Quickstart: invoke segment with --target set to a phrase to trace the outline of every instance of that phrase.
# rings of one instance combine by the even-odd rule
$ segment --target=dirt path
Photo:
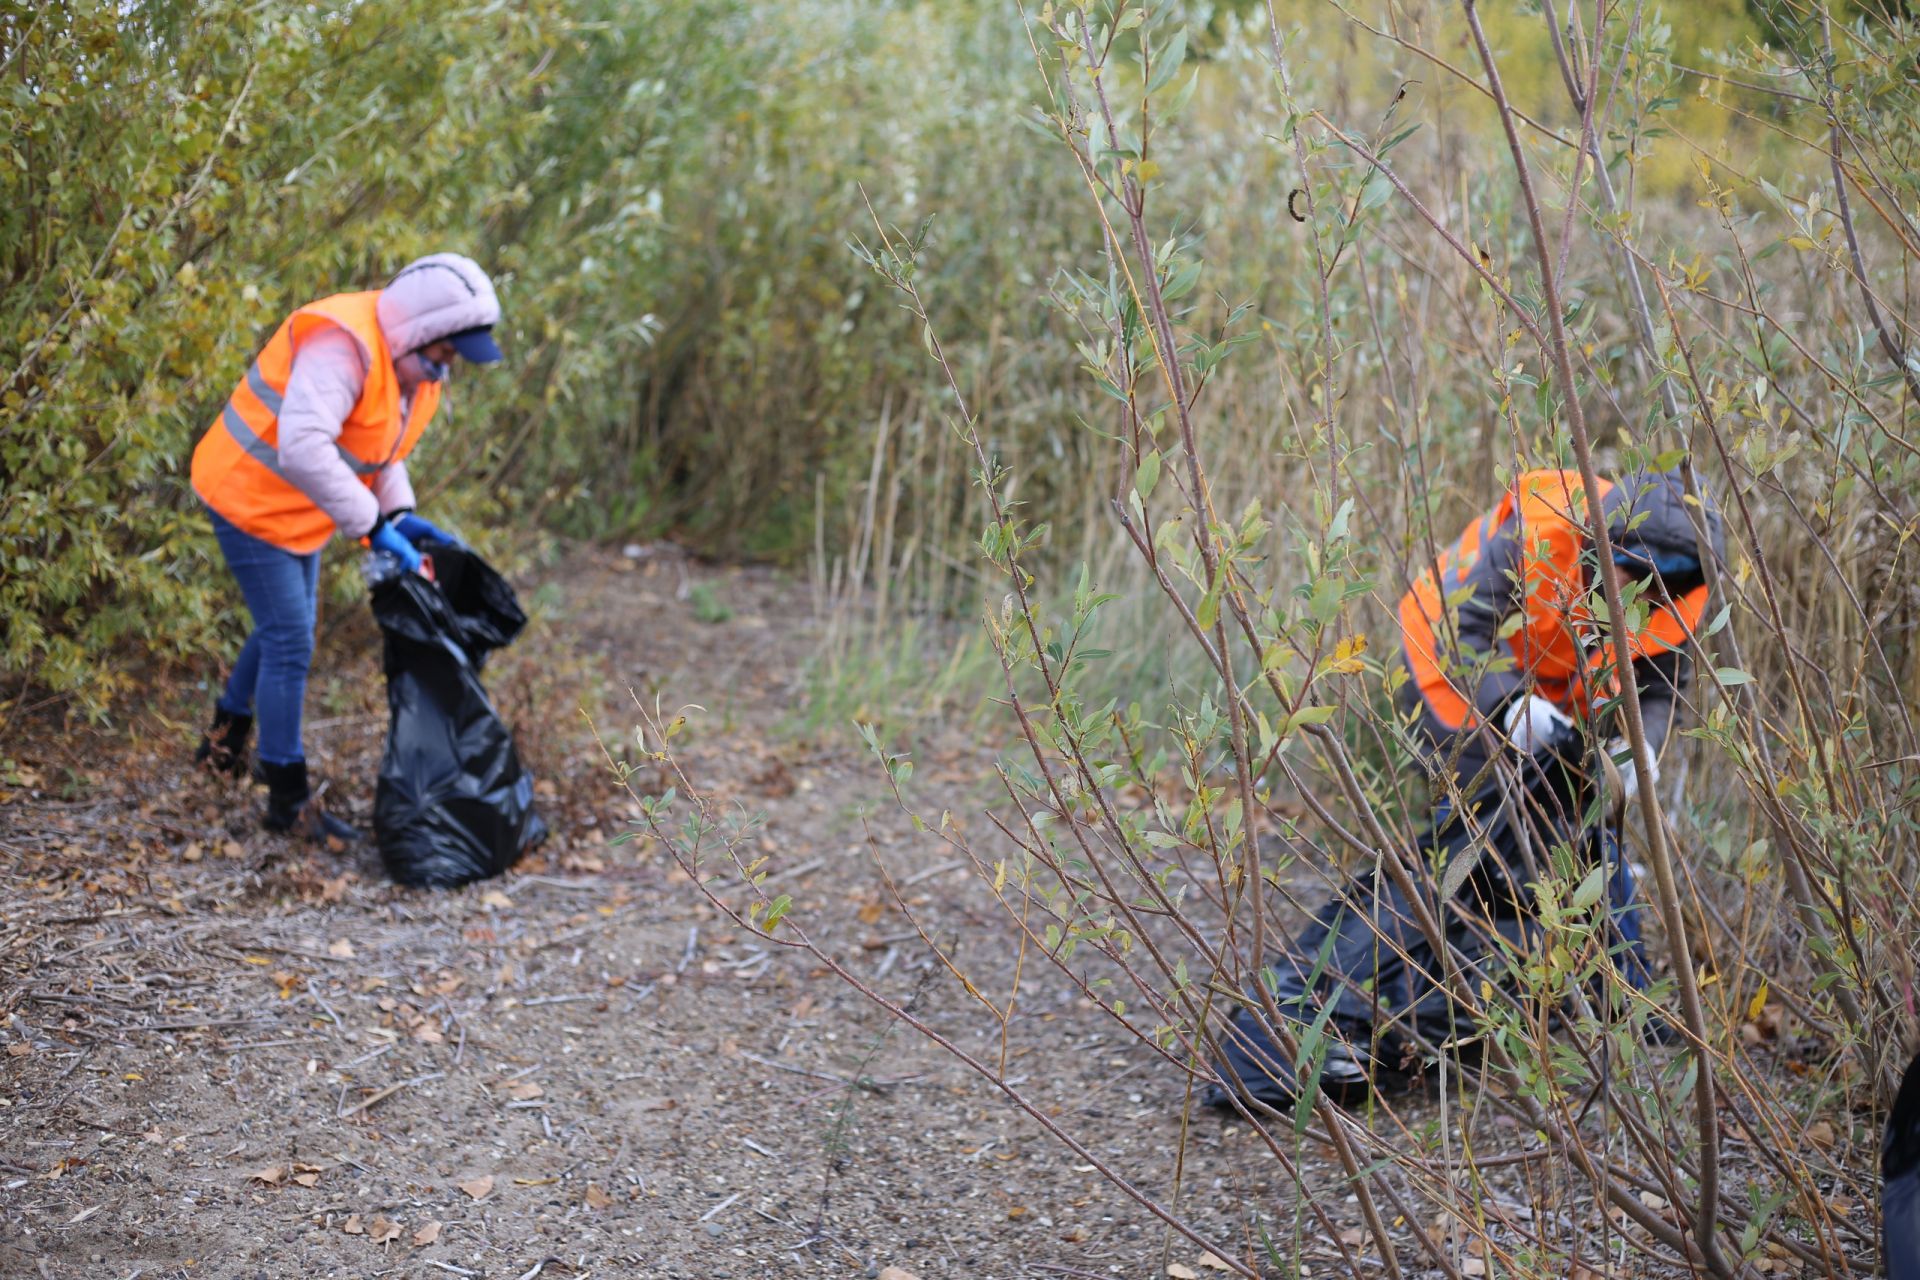
[[[686,758],[714,787],[768,816],[762,846],[818,934],[843,940],[865,979],[983,1047],[990,1032],[884,909],[859,818],[861,809],[927,918],[989,965],[1000,938],[961,871],[881,803],[880,777],[846,730],[818,743],[785,737],[809,646],[804,589],[772,575],[582,550],[547,576],[536,628],[487,675],[540,775],[555,839],[518,874],[452,894],[392,889],[374,859],[307,854],[254,829],[255,795],[220,791],[182,767],[197,699],[113,738],[13,748],[31,771],[1,808],[0,1133],[0,1275],[34,1277],[488,1277],[660,1277],[873,1276],[891,1265],[925,1278],[1163,1275],[1162,1228],[982,1083],[804,959],[744,937],[705,906],[683,873],[644,841],[609,847],[631,803],[612,789],[581,706],[615,739],[636,722],[625,694],[704,704]],[[1011,1068],[1047,1109],[1163,1197],[1173,1193],[1181,1082],[1041,975],[1026,989]],[[330,683],[313,698],[310,754],[363,824],[385,719],[371,629],[349,613],[329,628]],[[1232,1206],[1285,1201],[1243,1128],[1210,1121],[1189,1137],[1182,1206],[1246,1249],[1254,1245]],[[924,754],[918,787],[930,810],[977,808],[990,750],[938,742]]]

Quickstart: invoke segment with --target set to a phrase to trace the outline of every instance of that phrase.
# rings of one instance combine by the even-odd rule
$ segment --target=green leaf
[[[1592,868],[1576,888],[1571,898],[1572,906],[1577,910],[1583,910],[1592,906],[1599,901],[1605,890],[1607,869],[1604,862]]]
[[[1195,259],[1182,265],[1170,275],[1161,292],[1163,301],[1172,302],[1190,292],[1198,282],[1203,265],[1201,260]]]
[[[1300,708],[1289,715],[1281,730],[1281,737],[1287,737],[1300,728],[1325,724],[1330,721],[1338,709],[1332,705],[1313,705]]]
[[[1184,63],[1188,40],[1184,26],[1171,38],[1166,47],[1153,54],[1153,70],[1144,92],[1149,97],[1171,82]]]
[[[1161,471],[1162,455],[1158,450],[1153,450],[1142,458],[1136,470],[1133,488],[1143,502],[1150,497],[1158,483]]]
[[[1218,590],[1209,590],[1202,598],[1195,612],[1196,621],[1203,630],[1211,630],[1218,621],[1220,602]]]

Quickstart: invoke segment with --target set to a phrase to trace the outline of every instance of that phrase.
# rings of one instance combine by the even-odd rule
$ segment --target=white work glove
[[[1557,738],[1570,734],[1572,730],[1572,720],[1549,701],[1535,694],[1511,703],[1504,718],[1507,738],[1523,753],[1531,755],[1545,748]]]
[[[1623,738],[1614,738],[1608,742],[1606,749],[1620,777],[1623,800],[1630,801],[1637,796],[1639,785],[1638,772],[1628,744]],[[1651,781],[1656,787],[1659,780],[1659,763],[1657,758],[1651,761]]]

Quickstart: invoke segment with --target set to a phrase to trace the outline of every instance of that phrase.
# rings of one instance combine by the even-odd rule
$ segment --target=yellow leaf
[[[1365,665],[1360,656],[1366,649],[1368,644],[1367,637],[1362,634],[1355,634],[1340,641],[1329,661],[1327,669],[1330,673],[1343,674],[1355,673],[1363,670]]]
[[[1761,1016],[1770,992],[1770,985],[1764,978],[1758,990],[1750,1002],[1747,1012],[1747,1018],[1751,1021],[1756,1020]]]

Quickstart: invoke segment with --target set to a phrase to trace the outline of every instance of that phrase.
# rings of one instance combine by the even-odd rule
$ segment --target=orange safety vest
[[[378,290],[332,296],[297,309],[277,330],[237,385],[221,414],[199,441],[192,458],[191,479],[194,490],[210,508],[248,534],[300,555],[322,548],[336,528],[333,519],[285,477],[278,462],[278,417],[299,343],[325,325],[343,329],[357,340],[367,367],[367,380],[336,441],[341,458],[370,488],[378,471],[409,456],[440,401],[440,384],[424,381],[413,392],[410,413],[402,420],[398,377],[376,313]]]
[[[1614,656],[1612,646],[1590,643],[1599,637],[1588,603],[1589,582],[1582,560],[1589,520],[1578,470],[1542,470],[1521,474],[1493,510],[1467,526],[1457,543],[1417,580],[1399,604],[1398,613],[1409,670],[1429,710],[1450,729],[1461,730],[1479,722],[1472,705],[1443,660],[1439,644],[1448,595],[1462,590],[1485,544],[1517,513],[1524,585],[1523,623],[1504,639],[1517,669],[1532,676],[1533,691],[1567,711],[1590,711],[1595,700],[1617,691],[1617,679],[1600,676]],[[1650,610],[1642,627],[1629,638],[1629,652],[1637,659],[1680,648],[1698,625],[1708,603],[1709,589],[1700,585],[1669,605]],[[1604,499],[1615,485],[1603,479],[1598,497]]]

